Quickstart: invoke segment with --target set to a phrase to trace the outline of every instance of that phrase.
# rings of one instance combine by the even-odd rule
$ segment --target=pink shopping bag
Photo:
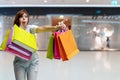
[[[61,34],[61,32],[54,32],[54,44],[53,42],[54,46],[54,49],[53,47],[54,51],[54,58],[57,59],[61,59],[60,52],[59,51],[57,39],[59,34]]]
[[[13,50],[15,49],[11,49],[7,47],[6,46],[6,51],[7,51],[14,55],[26,60],[30,60],[31,58],[31,56],[27,56],[23,54],[20,53],[20,52]]]

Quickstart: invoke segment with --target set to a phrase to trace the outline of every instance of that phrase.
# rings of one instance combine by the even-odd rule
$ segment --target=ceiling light
[[[91,1],[90,0],[86,0],[87,3]]]
[[[48,1],[49,0],[44,0],[44,3],[47,3]]]
[[[64,19],[64,15],[60,15],[59,17],[60,19]]]

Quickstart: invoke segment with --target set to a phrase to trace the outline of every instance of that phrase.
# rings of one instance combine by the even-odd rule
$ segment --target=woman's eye
[[[28,18],[28,16],[25,16],[25,18]]]

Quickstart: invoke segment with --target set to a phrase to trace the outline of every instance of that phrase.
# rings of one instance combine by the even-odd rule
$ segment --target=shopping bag
[[[63,61],[71,59],[72,57],[76,55],[79,51],[78,47],[77,46],[76,42],[74,38],[74,36],[71,30],[69,30],[65,32],[60,34],[58,37],[59,45],[60,54],[62,58]]]
[[[13,49],[6,47],[6,51],[7,51],[14,55],[26,60],[30,60],[31,58],[31,56],[27,56]]]
[[[32,54],[33,53],[29,51],[16,44],[12,42],[12,37],[14,30],[13,26],[11,29],[11,31],[8,39],[7,46],[7,47],[19,52],[22,54],[23,54],[27,56],[31,56]],[[8,48],[8,50],[9,50],[9,49]]]
[[[8,38],[10,34],[10,31],[12,30],[8,29],[5,34],[4,38],[1,44],[1,50],[5,51],[7,44]]]
[[[61,32],[54,32],[54,47],[53,45],[54,49],[54,58],[57,59],[61,59],[60,53],[59,50],[58,43],[57,39],[59,34],[61,34]]]
[[[52,34],[49,39],[48,46],[47,54],[46,57],[50,59],[53,59],[54,57],[53,53],[54,55],[53,48],[53,44],[54,36]]]
[[[59,51],[60,53],[61,59],[64,61],[68,60],[66,53],[62,44],[59,37],[57,39]]]
[[[35,35],[30,33],[27,31],[21,28],[16,25],[14,25],[14,30],[12,38],[12,42],[28,50],[33,53],[37,51],[38,49]]]

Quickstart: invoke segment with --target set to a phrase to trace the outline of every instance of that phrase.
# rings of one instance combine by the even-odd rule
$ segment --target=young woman
[[[36,80],[37,78],[38,69],[39,63],[39,57],[37,52],[31,56],[33,57],[28,61],[25,60],[16,56],[14,62],[14,68],[15,76],[16,80],[27,80],[25,79],[30,80]],[[33,25],[28,25],[29,20],[29,16],[28,12],[24,9],[21,9],[23,10],[18,11],[16,15],[14,20],[14,24],[15,24],[24,29],[25,30],[26,30],[33,34],[41,32],[51,31],[55,31],[61,29],[62,26],[41,26],[41,27]]]

